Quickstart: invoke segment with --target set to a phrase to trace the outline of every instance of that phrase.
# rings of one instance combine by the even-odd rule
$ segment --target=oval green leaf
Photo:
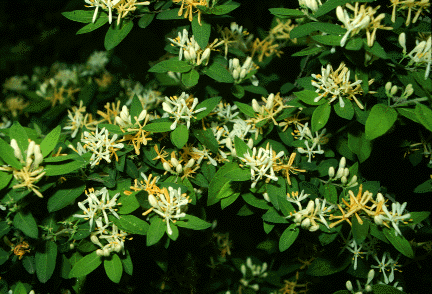
[[[96,252],[93,252],[89,254],[82,258],[77,262],[75,264],[69,273],[69,278],[76,278],[85,276],[89,274],[95,270],[102,262],[101,257],[96,254]]]
[[[123,270],[123,266],[121,261],[117,254],[112,254],[110,258],[108,258],[104,259],[104,265],[105,271],[109,279],[113,282],[117,284],[119,283],[122,275]]]

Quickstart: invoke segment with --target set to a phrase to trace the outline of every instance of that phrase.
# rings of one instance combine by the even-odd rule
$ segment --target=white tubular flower
[[[20,162],[24,162],[24,161],[21,150],[20,149],[18,145],[16,140],[15,139],[11,139],[10,145],[14,150],[14,155]]]
[[[103,5],[102,2],[102,0],[86,0],[84,1],[91,6],[86,6],[88,7],[95,7],[95,11],[92,19],[92,23],[94,23],[96,20],[99,8],[100,7]]]
[[[194,114],[196,114],[202,111],[206,110],[206,106],[196,110],[194,110],[198,103],[198,99],[196,98],[192,99],[189,95],[184,92],[179,97],[175,96],[169,98],[165,96],[165,102],[162,103],[162,106],[165,112],[172,115],[175,120],[173,124],[171,125],[170,129],[173,130],[175,129],[180,119],[185,119],[188,130],[190,126],[190,121]]]
[[[396,232],[396,235],[400,234],[401,236],[402,234],[399,229],[398,225],[399,221],[406,224],[408,222],[404,221],[405,219],[409,219],[410,217],[410,213],[404,214],[403,215],[407,202],[403,203],[402,205],[398,202],[396,203],[392,203],[392,212],[390,213],[387,208],[386,205],[382,205],[382,208],[386,215],[387,216],[381,216],[382,220],[389,221],[393,224],[392,225]]]
[[[108,209],[116,218],[120,218],[116,211],[118,209],[114,209],[114,206],[118,205],[116,202],[118,197],[121,193],[117,193],[113,198],[109,199],[109,193],[105,186],[100,190],[88,189],[90,190],[86,191],[87,199],[83,201],[78,203],[79,208],[83,210],[83,215],[75,214],[72,216],[79,218],[83,218],[89,221],[90,227],[90,231],[92,230],[92,226],[95,218],[102,212],[105,222],[106,227],[109,223],[108,216],[106,210]],[[103,227],[102,223],[95,222],[99,227]],[[84,206],[88,203],[88,207]]]
[[[301,202],[309,196],[309,194],[305,194],[303,189],[300,194],[300,196],[297,190],[297,192],[292,192],[291,195],[288,193],[287,194],[287,198],[286,198],[289,202],[297,204],[297,205],[299,208],[300,211],[302,209]]]
[[[153,207],[153,211],[162,217],[163,217],[167,225],[167,231],[169,235],[172,235],[172,230],[169,223],[170,221],[174,223],[179,219],[186,216],[185,210],[187,209],[187,206],[191,201],[187,195],[186,197],[186,193],[181,194],[181,189],[179,188],[176,190],[169,186],[168,189],[164,188],[163,187],[162,192],[157,195],[158,199],[156,197],[152,198],[150,203]]]
[[[277,154],[273,151],[271,146],[268,143],[265,149],[261,147],[258,151],[255,146],[250,154],[249,150],[242,157],[238,157],[245,165],[251,168],[251,179],[252,181],[251,188],[255,187],[258,181],[264,177],[268,178],[266,180],[267,184],[270,180],[277,181],[278,179],[275,175],[273,168],[273,166],[278,158],[282,157],[284,153],[282,151]]]
[[[369,25],[370,21],[370,16],[366,15],[366,11],[361,11],[355,18],[351,20],[349,15],[347,11],[340,6],[338,6],[336,10],[336,14],[340,22],[341,21],[344,25],[344,26],[347,30],[347,31],[341,40],[340,45],[342,47],[344,47],[347,40],[350,34],[352,36],[358,33],[361,29],[365,28]]]
[[[251,57],[249,55],[242,66],[240,66],[240,62],[238,58],[230,59],[229,62],[229,70],[232,75],[234,79],[235,84],[237,84],[243,82],[248,73],[257,67],[253,62]],[[251,81],[254,86],[258,86],[258,81],[254,74],[252,77],[251,75]]]
[[[309,143],[308,141],[304,141],[307,149],[301,148],[303,147],[298,147],[298,152],[302,153],[306,153],[308,156],[308,162],[311,162],[311,158],[316,156],[313,154],[323,154],[324,152],[325,151],[320,149],[320,145],[318,145],[318,150],[313,150],[315,146],[316,145],[311,145],[313,146],[309,147]]]
[[[404,55],[407,51],[406,46],[406,35],[404,32],[399,35],[398,40],[399,44],[401,45],[403,49],[403,51]]]
[[[394,272],[395,270],[399,271],[399,269],[398,268],[402,266],[397,262],[400,256],[401,255],[398,256],[396,260],[393,260],[388,252],[384,252],[381,262],[376,255],[374,255],[374,259],[378,262],[378,266],[372,265],[370,266],[373,268],[378,268],[380,272],[382,272],[384,276],[384,283],[387,284],[393,282],[394,278]],[[386,271],[390,271],[390,275],[387,277]],[[388,255],[388,259],[386,262],[387,254]],[[390,269],[387,268],[390,267]]]
[[[339,99],[339,103],[342,108],[346,105],[342,98],[352,100],[352,98],[360,109],[364,108],[355,95],[362,94],[364,93],[360,85],[363,80],[357,80],[354,82],[350,82],[350,70],[346,67],[343,61],[335,71],[329,63],[326,68],[322,67],[322,74],[312,74],[311,76],[318,81],[312,80],[312,85],[318,89],[315,92],[320,94],[314,100],[316,103],[324,97],[331,103],[337,99]],[[372,84],[374,80],[370,80],[367,84]],[[327,97],[330,93],[331,97]]]
[[[115,154],[115,151],[124,147],[124,143],[115,143],[118,136],[117,134],[114,134],[110,140],[108,130],[104,128],[99,132],[96,126],[96,131],[90,133],[86,131],[82,134],[81,142],[84,143],[83,150],[87,152],[87,151],[91,151],[92,155],[90,159],[91,167],[99,164],[101,159],[106,159],[104,160],[110,163],[111,162],[110,158],[111,154]]]
[[[115,121],[120,127],[125,128],[126,128],[132,125],[131,116],[129,113],[129,111],[126,105],[123,105],[122,109],[119,115],[115,117]]]

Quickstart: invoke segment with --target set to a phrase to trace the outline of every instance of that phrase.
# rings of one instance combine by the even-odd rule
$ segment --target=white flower
[[[382,206],[383,211],[385,212],[386,216],[381,216],[381,220],[382,219],[386,221],[391,221],[392,225],[396,232],[395,235],[402,234],[399,229],[398,224],[400,221],[404,224],[403,220],[411,218],[410,217],[410,213],[404,214],[403,215],[407,202],[403,203],[402,205],[398,202],[396,203],[392,203],[392,212],[390,213],[385,205]]]
[[[119,216],[114,208],[118,204],[116,203],[118,196],[119,198],[120,193],[115,194],[113,198],[109,199],[109,193],[105,186],[100,190],[93,190],[86,191],[87,199],[81,202],[78,202],[78,206],[83,210],[83,215],[75,214],[74,213],[74,217],[81,218],[89,219],[90,229],[91,232],[94,219],[101,211],[103,215],[106,225],[110,224],[109,223],[108,216],[106,210],[109,210],[115,217],[119,219]],[[88,207],[84,206],[88,203]]]
[[[165,96],[165,102],[162,103],[163,110],[167,113],[173,115],[175,119],[174,123],[171,125],[170,129],[173,130],[175,129],[180,119],[186,119],[187,125],[188,130],[190,126],[190,119],[195,116],[192,115],[202,111],[206,110],[206,106],[196,110],[194,110],[198,103],[198,99],[194,98],[191,106],[186,105],[190,103],[189,95],[184,92],[182,92],[181,96],[177,98],[176,96],[169,98]]]
[[[167,225],[167,231],[169,235],[172,235],[172,230],[169,223],[170,221],[174,223],[177,220],[186,216],[185,210],[187,209],[187,204],[191,201],[188,195],[186,198],[186,193],[181,194],[181,190],[179,187],[176,191],[173,187],[168,187],[168,189],[164,188],[162,189],[162,193],[158,193],[157,197],[150,193],[148,198],[149,202],[153,207],[153,211],[163,217]]]
[[[376,255],[374,255],[374,259],[378,262],[378,266],[372,265],[370,266],[373,268],[379,268],[379,271],[383,273],[384,277],[384,281],[386,285],[394,281],[394,270],[398,270],[397,268],[402,266],[397,263],[397,259],[398,260],[400,255],[398,256],[396,260],[393,260],[388,252],[384,252],[381,263]],[[388,271],[387,267],[390,267],[390,275],[387,277],[386,271]],[[388,255],[388,259],[386,262],[387,254]]]
[[[240,66],[240,62],[238,58],[230,59],[229,62],[229,70],[234,79],[235,83],[237,84],[242,82],[249,72],[256,68],[250,56],[248,56],[242,66]],[[258,86],[259,83],[254,74],[252,77],[251,75],[251,81],[254,86]]]
[[[358,14],[354,19],[350,19],[350,17],[347,11],[340,6],[338,6],[336,10],[336,14],[338,18],[344,25],[347,30],[347,31],[341,40],[340,45],[342,47],[344,47],[349,35],[354,35],[358,33],[361,29],[365,28],[369,25],[370,21],[370,16],[366,15],[366,11],[363,12]]]
[[[124,147],[124,143],[114,143],[117,139],[117,134],[114,134],[110,140],[109,137],[109,132],[103,127],[99,134],[98,127],[96,127],[96,131],[90,133],[86,131],[82,134],[81,142],[84,143],[83,149],[86,151],[91,151],[92,155],[90,159],[91,167],[98,165],[101,159],[105,159],[109,163],[111,162],[110,153],[114,153],[115,149],[120,149]]]
[[[320,145],[318,145],[318,150],[313,150],[316,145],[315,144],[310,147],[309,148],[309,143],[308,141],[304,141],[307,149],[300,147],[297,148],[300,153],[306,153],[308,156],[308,162],[311,162],[311,158],[316,156],[313,154],[323,154],[324,152],[325,151],[320,149]]]
[[[266,176],[266,182],[269,182],[271,180],[276,181],[279,179],[275,175],[273,168],[276,160],[284,155],[284,151],[281,151],[276,155],[273,154],[272,148],[268,143],[265,149],[261,147],[259,148],[258,153],[256,147],[254,147],[251,155],[249,150],[241,157],[237,157],[244,162],[246,166],[250,167],[251,171],[251,179],[252,181],[251,188],[254,188],[259,180]]]
[[[288,193],[287,194],[287,199],[289,202],[296,203],[298,206],[300,211],[302,209],[301,202],[301,201],[305,199],[310,195],[304,193],[304,190],[302,190],[299,196],[298,190],[297,192],[292,192],[291,195]]]

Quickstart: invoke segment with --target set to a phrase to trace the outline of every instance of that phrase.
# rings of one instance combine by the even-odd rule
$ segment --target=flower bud
[[[399,88],[395,85],[393,85],[390,92],[391,95],[395,95],[398,89]]]
[[[307,213],[309,213],[313,212],[315,204],[313,200],[309,200],[308,204],[306,208]]]
[[[344,157],[342,157],[339,164],[339,168],[345,168],[346,164],[346,158]]]
[[[158,202],[156,198],[153,194],[149,194],[148,199],[149,202],[151,206],[155,207],[159,207]]]
[[[343,176],[348,177],[349,173],[349,169],[348,168],[344,168],[343,175]]]
[[[234,58],[232,62],[233,68],[236,69],[239,67],[240,67],[239,60],[240,59]]]
[[[346,283],[346,287],[348,291],[353,291],[353,287],[351,282],[349,279]]]
[[[147,115],[147,110],[143,110],[143,112],[142,110],[137,120],[140,121],[142,121]]]
[[[412,84],[408,84],[405,89],[403,96],[406,98],[407,98],[413,94],[414,90],[412,86]]]
[[[339,168],[336,174],[335,179],[341,178],[343,176],[344,168],[339,167]]]
[[[366,285],[365,289],[367,293],[368,292],[372,292],[373,290],[371,285]]]
[[[23,161],[23,159],[21,151],[18,145],[16,140],[15,139],[11,139],[10,146],[11,144],[11,146],[14,150],[14,156],[21,161]]]
[[[355,174],[351,179],[349,183],[346,185],[349,187],[358,185],[357,184],[357,177]]]
[[[298,224],[301,223],[302,219],[303,216],[301,214],[297,213],[296,213],[294,217],[294,222]]]
[[[374,217],[374,221],[377,225],[381,225],[383,224],[383,220],[381,216],[382,215],[377,215],[375,216]]]
[[[335,174],[335,170],[333,166],[329,167],[328,173],[329,177],[329,178],[333,178]]]
[[[267,192],[263,193],[263,198],[268,202],[270,202],[270,200],[269,196]]]
[[[171,160],[172,165],[175,167],[177,167],[179,164],[178,160],[174,157],[172,157]]]
[[[203,53],[201,59],[201,61],[206,60],[210,57],[211,50],[209,49],[211,48],[206,48]]]
[[[74,243],[70,243],[69,246],[70,250],[73,250],[75,248],[75,244]]]
[[[103,256],[104,254],[103,250],[99,249],[98,250],[97,248],[96,253],[98,256]]]
[[[373,280],[375,273],[374,269],[372,269],[368,272],[367,279],[367,284],[368,284]]]
[[[164,111],[168,113],[171,113],[172,111],[172,110],[168,103],[164,102],[163,101],[162,106]]]
[[[251,138],[250,137],[247,143],[248,147],[252,149],[253,147],[253,139]]]
[[[341,178],[341,182],[342,184],[346,184],[347,182],[347,178],[344,174]]]
[[[390,81],[386,83],[385,87],[386,93],[389,93],[391,89],[392,85],[392,84]]]
[[[107,249],[109,248],[104,248],[103,251],[103,255],[106,257],[110,256],[111,250]]]
[[[345,23],[345,16],[343,8],[340,6],[338,6],[336,10],[336,13],[337,17],[341,22]]]
[[[310,226],[309,229],[310,232],[314,232],[318,230],[319,229],[319,225],[317,224]]]
[[[274,95],[272,92],[267,99],[266,108],[268,109],[272,109],[274,105]]]
[[[383,193],[378,193],[377,196],[376,201],[379,202],[384,202],[385,200],[382,194]]]
[[[33,168],[35,168],[36,169],[43,160],[43,156],[40,149],[40,145],[36,144],[34,150],[35,158],[33,164]]]
[[[183,170],[183,168],[181,164],[178,164],[176,167],[176,171],[179,175]]]
[[[27,151],[27,160],[33,155],[34,151],[35,143],[34,141],[30,141]]]
[[[240,74],[238,69],[236,68],[235,68],[232,73],[234,80],[238,80]]]
[[[305,218],[301,223],[301,227],[305,229],[309,228],[311,224],[311,222],[309,218]]]
[[[257,284],[253,284],[255,285],[249,285],[249,287],[256,291],[260,290],[259,289],[259,285]]]
[[[163,166],[166,171],[170,171],[171,172],[172,171],[170,166],[168,162],[166,160],[164,163],[163,161]]]
[[[247,74],[247,70],[245,69],[241,69],[240,73],[239,77],[240,75],[240,79],[244,79]]]
[[[249,56],[248,56],[242,67],[242,69],[244,69],[248,70],[250,67],[252,62],[252,58]]]
[[[405,33],[401,33],[398,38],[399,43],[402,47],[403,49],[403,53],[406,53],[407,52],[406,47],[406,35]]]
[[[187,61],[191,60],[191,56],[190,53],[186,50],[184,50],[184,56]]]
[[[255,112],[260,113],[261,108],[256,99],[253,99],[252,102],[252,107]]]
[[[185,166],[185,168],[191,168],[195,163],[195,159],[191,158]]]

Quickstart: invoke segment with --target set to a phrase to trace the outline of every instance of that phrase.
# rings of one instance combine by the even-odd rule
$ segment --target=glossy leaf
[[[102,258],[95,253],[97,252],[93,252],[85,256],[75,263],[72,268],[69,274],[69,278],[76,278],[86,276],[95,270],[102,262]]]
[[[326,124],[330,116],[331,111],[331,107],[329,103],[324,103],[316,108],[313,113],[312,115],[311,124],[311,131],[317,131],[324,127]]]
[[[198,44],[202,50],[205,50],[209,42],[210,35],[211,31],[211,25],[207,23],[204,19],[201,19],[201,24],[199,24],[198,19],[198,14],[197,16],[196,14],[191,23],[193,35],[195,40]]]
[[[300,231],[296,225],[295,224],[291,224],[288,228],[285,229],[281,236],[279,240],[279,248],[280,252],[282,252],[286,250],[294,243],[298,236]]]
[[[105,258],[104,261],[104,265],[105,271],[109,279],[113,282],[117,284],[119,283],[122,275],[123,270],[123,266],[121,261],[118,255],[114,253],[109,257],[111,258]]]
[[[177,125],[175,129],[170,133],[171,143],[172,141],[173,145],[180,149],[184,147],[187,142],[189,137],[189,133],[187,128],[186,125]]]
[[[147,246],[150,246],[155,244],[159,242],[159,241],[163,236],[164,235],[167,228],[167,224],[163,221],[163,219],[158,216],[155,216],[151,221],[149,228],[148,227],[146,242]]]
[[[385,104],[377,104],[372,107],[370,114],[367,119],[365,128],[366,138],[368,140],[372,140],[378,137],[383,135],[392,127],[395,122],[397,118],[397,113],[394,109],[384,105]]]
[[[171,59],[162,61],[156,64],[151,68],[147,71],[151,72],[160,73],[165,73],[169,71],[176,72],[184,73],[189,71],[192,69],[192,65],[184,61],[178,60],[178,58],[173,58]]]
[[[115,25],[117,24],[112,24],[109,28],[105,36],[104,45],[106,50],[110,50],[114,48],[129,34],[133,27],[133,21],[129,20],[122,20],[124,21],[120,24],[120,28]]]
[[[384,227],[383,232],[388,241],[401,253],[409,258],[414,258],[414,252],[409,241],[399,234],[396,237],[396,232],[394,228],[389,229]]]
[[[75,182],[71,182],[67,181],[60,189],[56,190],[52,196],[48,200],[48,211],[53,212],[61,209],[65,207],[76,200],[84,191],[86,187],[81,181]]]
[[[45,244],[44,251],[42,252],[37,251],[35,255],[36,273],[38,278],[41,283],[46,283],[51,277],[54,271],[56,264],[57,250],[57,246],[55,242],[51,241],[46,241]]]

